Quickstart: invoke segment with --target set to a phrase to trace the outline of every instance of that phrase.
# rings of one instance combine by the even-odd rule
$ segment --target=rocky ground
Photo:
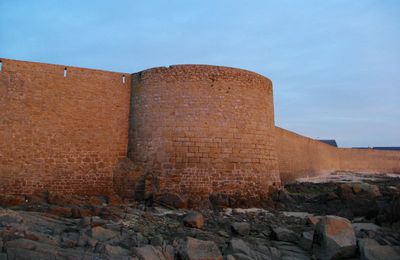
[[[61,196],[43,193],[30,196],[0,196],[0,260],[11,259],[143,259],[147,260],[166,259],[225,259],[229,260],[270,259],[400,259],[400,179],[387,176],[374,176],[337,174],[322,180],[310,180],[306,182],[287,185],[284,190],[274,194],[272,206],[264,209],[219,208],[196,211],[163,207],[156,204],[151,205],[125,201],[115,196],[109,197],[91,197]]]

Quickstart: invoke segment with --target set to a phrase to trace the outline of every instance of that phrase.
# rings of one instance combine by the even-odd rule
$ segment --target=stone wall
[[[64,78],[64,66],[1,59],[2,67],[0,74],[0,194],[28,194],[33,192],[46,190],[63,193],[96,194],[109,193],[112,189],[112,171],[118,159],[126,156],[127,146],[129,105],[130,101],[130,75],[126,74],[123,84],[123,73],[116,73],[72,67],[68,67]]]
[[[369,173],[395,173],[400,174],[400,152],[394,151],[387,151],[360,149],[338,148],[331,146],[321,142],[278,127],[276,127],[277,153],[278,153],[279,169],[282,182],[290,182],[294,181],[298,178],[303,178],[319,176],[339,171]]]
[[[156,189],[159,194],[176,193],[189,199],[189,204],[196,204],[198,200],[203,200],[213,193],[222,193],[234,196],[258,199],[267,195],[270,187],[280,185],[274,135],[274,121],[272,85],[270,80],[252,72],[225,67],[192,65],[181,65],[151,69],[133,75],[129,155],[132,160],[157,177]]]
[[[1,59],[0,86],[0,194],[28,194],[38,191],[84,194],[106,194],[115,191],[126,197],[137,195],[142,198],[154,193],[159,197],[170,194],[179,195],[193,205],[208,201],[210,195],[242,199],[252,202],[260,201],[283,182],[288,182],[300,177],[310,177],[338,171],[400,173],[400,153],[395,151],[340,149],[274,126],[273,88],[270,80],[253,72],[225,67],[198,65],[182,65],[150,69],[132,75],[71,67]]]

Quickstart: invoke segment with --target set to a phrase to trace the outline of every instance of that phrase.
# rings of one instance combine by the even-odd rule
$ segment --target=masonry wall
[[[280,185],[274,133],[274,115],[271,80],[252,72],[224,67],[193,65],[182,65],[151,69],[133,75],[133,79],[129,157],[144,168],[146,172],[152,172],[157,178],[157,194],[175,193],[189,199],[189,204],[194,205],[200,200],[208,199],[209,194],[223,193],[228,195],[257,200],[266,196],[272,187]]]
[[[0,194],[28,194],[38,190],[45,190],[63,193],[92,194],[106,194],[112,191],[112,172],[118,159],[126,156],[127,146],[129,105],[130,101],[130,75],[125,75],[125,85],[122,81],[123,74],[71,67],[67,67],[67,76],[64,77],[64,66],[1,59],[3,67],[0,76]]]
[[[283,182],[289,182],[294,181],[298,178],[314,177],[323,175],[338,171],[342,171],[368,173],[396,173],[400,174],[400,152],[392,151],[383,151],[360,149],[337,148],[326,144],[281,128],[276,127],[276,131],[277,149],[280,175]]]

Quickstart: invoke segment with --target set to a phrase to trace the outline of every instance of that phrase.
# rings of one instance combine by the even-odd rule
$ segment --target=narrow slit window
[[[67,77],[67,68],[64,68],[64,75],[63,73],[64,77]]]
[[[0,73],[2,70],[2,64],[3,66],[1,59],[0,61]]]
[[[125,84],[126,80],[126,78],[124,74],[122,77],[122,83]]]

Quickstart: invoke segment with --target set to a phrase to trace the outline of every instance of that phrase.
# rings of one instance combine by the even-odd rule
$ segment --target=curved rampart
[[[180,65],[175,66],[150,69],[133,75],[132,99],[129,145],[129,157],[144,168],[146,172],[152,172],[158,177],[157,194],[176,193],[189,199],[190,204],[194,204],[214,193],[221,193],[245,197],[249,199],[267,196],[270,186],[280,185],[274,135],[274,112],[271,80],[249,71],[223,67],[199,65]]]

